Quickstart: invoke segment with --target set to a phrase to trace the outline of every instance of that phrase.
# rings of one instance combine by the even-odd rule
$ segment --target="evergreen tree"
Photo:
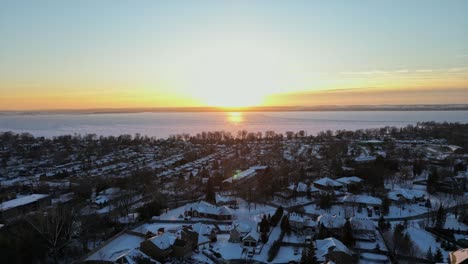
[[[386,232],[384,231],[388,230],[387,225],[383,216],[384,215],[381,215],[378,221],[378,226],[381,232]]]
[[[441,251],[440,248],[437,248],[436,252],[433,259],[436,262],[442,262],[443,260],[443,256]]]
[[[279,206],[275,212],[275,214],[271,217],[271,221],[270,222],[272,226],[276,226],[281,219],[282,215],[283,217],[284,210],[281,206],[280,207]]]
[[[432,261],[434,257],[430,246],[426,254],[426,259]]]
[[[382,215],[387,215],[389,213],[390,201],[387,197],[384,197],[382,200]]]
[[[207,183],[206,188],[205,198],[207,202],[211,203],[215,203],[215,193],[213,187],[212,179],[210,177]]]
[[[289,234],[290,234],[291,230],[288,216],[287,215],[283,217],[280,225],[281,229],[281,231],[286,233]]]
[[[433,168],[427,180],[427,191],[432,194],[433,193],[434,193],[437,191],[438,187],[439,176],[437,168],[433,167]]]
[[[349,247],[353,246],[355,242],[355,239],[354,239],[352,227],[350,222],[349,219],[347,219],[344,225],[343,232],[343,243]]]
[[[269,232],[269,223],[267,219],[266,215],[264,215],[260,223],[260,231],[261,233],[265,233]]]
[[[306,197],[309,199],[311,199],[311,189],[310,191],[311,187],[310,183],[309,182],[306,193]]]
[[[323,224],[324,223],[320,223],[319,227],[318,228],[317,239],[324,239],[328,237],[329,237],[329,233],[327,229]]]
[[[434,226],[438,229],[442,229],[444,227],[446,219],[446,213],[442,205],[441,204],[437,212],[436,219],[436,226]]]
[[[394,230],[393,237],[393,249],[394,253],[395,253],[399,252],[402,247],[402,243],[404,236],[404,227],[402,224],[398,224],[395,228]]]
[[[304,247],[302,254],[301,260],[301,264],[313,264],[317,263],[317,261],[315,255],[315,250],[313,242],[310,242],[309,244]]]

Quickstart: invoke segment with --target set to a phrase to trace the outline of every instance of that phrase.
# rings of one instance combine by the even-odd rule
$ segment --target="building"
[[[1,217],[4,219],[12,218],[21,215],[43,208],[51,204],[51,196],[44,194],[30,194],[32,195],[25,196],[4,202],[0,204],[0,209]]]
[[[223,181],[224,184],[241,184],[258,175],[265,172],[268,168],[268,166],[253,166],[248,169],[237,174]]]
[[[229,242],[232,242],[237,243],[242,241],[242,238],[246,236],[252,229],[252,228],[248,223],[242,222],[238,222],[236,223],[235,223],[233,228],[230,231],[230,235]]]
[[[468,262],[468,248],[464,248],[466,249],[460,249],[449,253],[450,264],[467,264]]]
[[[312,195],[315,195],[319,193],[319,189],[318,189],[314,186],[310,186],[304,183],[300,182],[296,183],[298,184],[293,184],[288,187],[287,190],[288,188],[289,197],[299,196],[301,197],[307,195],[307,191],[308,192]]]
[[[149,256],[139,250],[140,243],[144,241],[145,239],[143,235],[134,232],[128,231],[123,231],[110,239],[100,246],[89,253],[77,262],[80,263],[107,264],[120,263],[134,263],[133,259],[136,257],[143,258],[149,263],[158,263],[158,262],[151,260]]]
[[[317,223],[318,225],[322,225],[326,228],[333,231],[340,233],[346,221],[344,217],[343,216],[331,215],[320,215],[317,219]]]
[[[349,177],[344,177],[336,179],[336,181],[342,184],[345,190],[349,190],[353,188],[354,187],[358,187],[362,185],[363,181],[364,180],[360,178],[355,176],[351,176]]]
[[[144,241],[140,243],[140,248],[142,252],[154,259],[162,261],[168,257],[172,257],[183,258],[191,255],[192,250],[192,246],[190,242],[177,238],[174,234],[167,233],[163,233],[163,234],[156,236]]]
[[[311,231],[315,231],[315,230],[317,223],[300,214],[296,213],[289,213],[288,218],[291,228],[298,231],[302,231],[304,229],[310,229]]]
[[[256,247],[258,244],[260,240],[260,235],[257,231],[253,230],[247,234],[242,240],[242,243],[244,247]]]
[[[231,208],[233,208],[237,207],[237,201],[235,197],[224,196],[217,194],[216,194],[215,198],[217,207],[218,206],[227,206]]]
[[[337,181],[327,177],[326,177],[318,180],[314,181],[314,186],[319,189],[325,191],[329,191],[340,190],[343,186],[343,184]]]
[[[359,195],[349,194],[345,196],[344,196],[342,201],[344,205],[349,206],[374,207],[379,209],[382,204],[382,200],[379,198],[371,196],[365,195]]]
[[[207,248],[209,247],[209,243],[216,238],[216,232],[214,227],[210,225],[208,225],[201,223],[197,223],[193,225],[192,224],[191,228],[194,232],[198,234],[196,244],[199,249]]]
[[[375,222],[369,219],[358,218],[352,217],[354,218],[350,218],[350,223],[352,227],[353,233],[354,238],[358,240],[369,241],[375,241],[376,231],[376,227]]]
[[[187,216],[201,218],[209,218],[217,220],[233,220],[233,214],[231,209],[225,206],[221,206],[219,207],[211,204],[204,201],[193,203],[185,205],[185,210],[184,215]]]
[[[352,251],[345,246],[342,242],[332,237],[321,240],[315,240],[316,246],[316,252],[317,260],[321,263],[327,261],[332,261],[337,264],[341,264],[356,263],[353,260],[353,255]]]
[[[390,200],[396,204],[413,203],[420,202],[424,202],[426,198],[426,194],[425,192],[420,190],[402,189],[398,189],[388,193],[387,196]]]

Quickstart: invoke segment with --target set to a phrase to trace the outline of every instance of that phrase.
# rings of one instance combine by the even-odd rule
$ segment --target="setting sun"
[[[200,37],[188,45],[180,45],[173,48],[178,50],[177,59],[172,61],[168,70],[176,72],[169,80],[174,86],[186,91],[205,105],[220,107],[246,107],[264,104],[267,96],[273,93],[288,91],[297,86],[297,82],[302,79],[299,60],[289,54],[289,49],[278,40],[270,36],[264,35],[253,35],[247,34],[240,36],[220,34],[215,37]]]

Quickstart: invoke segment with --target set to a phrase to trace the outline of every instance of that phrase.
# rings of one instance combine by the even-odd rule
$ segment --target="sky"
[[[51,1],[0,0],[0,109],[7,110],[207,106],[287,106],[389,104],[468,104],[468,0],[396,0],[380,1],[370,0],[352,1],[346,0],[314,1],[181,1],[177,0],[165,1],[148,0],[130,1],[111,0]]]

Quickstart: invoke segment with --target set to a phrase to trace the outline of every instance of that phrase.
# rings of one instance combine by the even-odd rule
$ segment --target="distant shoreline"
[[[106,108],[84,109],[64,109],[42,110],[27,110],[23,111],[19,110],[0,110],[0,115],[10,115],[15,114],[19,115],[62,114],[119,114],[142,113],[166,113],[209,112],[299,112],[332,111],[464,111],[468,110],[468,104],[451,104],[447,105],[373,105],[329,106],[264,106],[233,108],[207,107],[182,107],[138,108]]]

